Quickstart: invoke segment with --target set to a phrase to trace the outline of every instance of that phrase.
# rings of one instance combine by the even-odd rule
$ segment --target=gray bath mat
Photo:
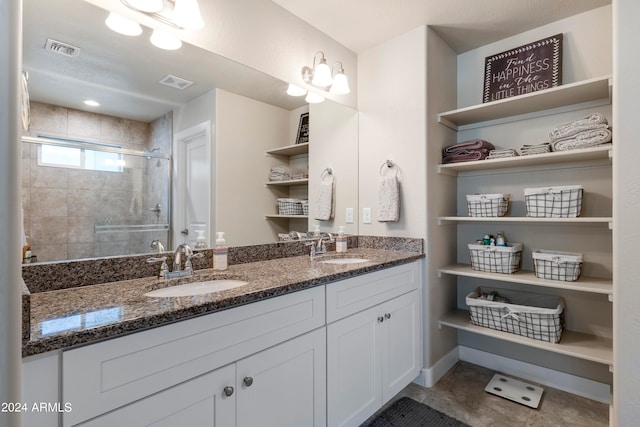
[[[425,405],[407,397],[402,397],[370,422],[362,425],[361,427],[470,427],[466,424],[461,422]]]

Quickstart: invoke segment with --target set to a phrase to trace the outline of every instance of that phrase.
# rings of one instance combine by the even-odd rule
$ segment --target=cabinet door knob
[[[379,323],[380,323],[384,322],[384,318],[383,316],[379,316],[377,319]]]
[[[390,313],[386,313],[385,315],[385,319],[389,319],[391,318],[391,314]]]
[[[224,395],[228,397],[232,395],[233,395],[234,391],[234,387],[230,386],[225,386],[223,390]]]
[[[245,386],[250,387],[253,383],[253,378],[251,377],[244,377],[243,382]]]

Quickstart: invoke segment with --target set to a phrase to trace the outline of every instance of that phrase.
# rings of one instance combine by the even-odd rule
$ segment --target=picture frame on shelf
[[[299,122],[297,136],[295,144],[309,143],[309,113],[307,112],[302,114],[301,114]]]
[[[513,49],[489,56],[485,58],[483,97],[483,103],[490,102],[525,94],[558,86],[562,84],[562,56],[563,34],[561,33]]]

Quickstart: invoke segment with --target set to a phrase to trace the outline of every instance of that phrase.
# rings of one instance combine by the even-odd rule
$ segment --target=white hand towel
[[[396,174],[391,174],[386,176],[382,176],[379,184],[378,199],[378,222],[395,222],[399,221],[400,207],[400,193],[399,182]]]
[[[333,202],[334,198],[334,180],[332,175],[328,175],[321,180],[316,205],[316,212],[315,219],[324,221],[329,220],[334,216]]]

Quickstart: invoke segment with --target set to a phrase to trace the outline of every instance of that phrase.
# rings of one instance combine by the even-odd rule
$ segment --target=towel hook
[[[325,168],[321,174],[321,180],[323,180],[328,176],[334,175],[333,174],[332,168],[328,167],[326,168]]]
[[[397,168],[395,164],[392,160],[386,160],[380,167],[379,172],[382,177],[383,175],[383,169],[385,166],[390,169],[394,168],[398,169]],[[396,172],[397,174],[397,171]]]

